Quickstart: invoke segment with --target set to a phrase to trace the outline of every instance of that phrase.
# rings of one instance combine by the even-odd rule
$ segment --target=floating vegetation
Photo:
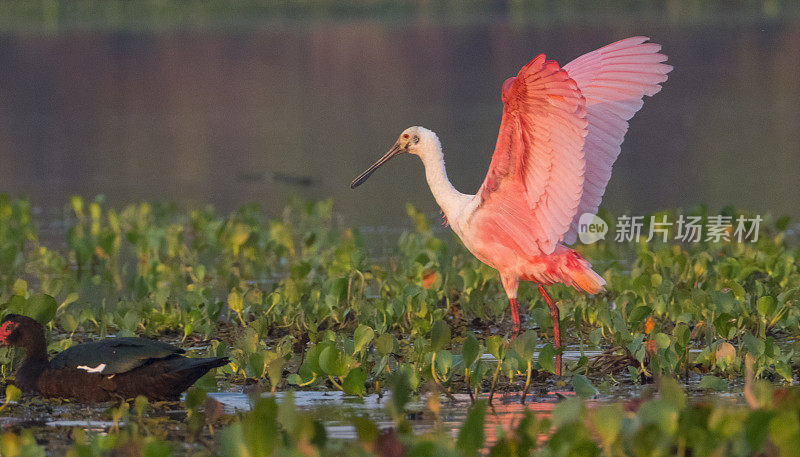
[[[795,348],[800,331],[798,250],[786,240],[788,219],[763,221],[757,243],[728,241],[675,244],[643,240],[627,244],[605,241],[577,247],[607,282],[607,291],[591,298],[559,285],[550,288],[560,310],[567,348],[580,355],[566,359],[562,378],[553,376],[555,355],[549,309],[532,286],[523,284],[518,294],[527,332],[512,340],[508,304],[495,271],[479,262],[450,236],[434,235],[426,215],[407,207],[414,229],[401,234],[390,257],[375,262],[360,232],[337,221],[331,201],[291,201],[279,217],[268,217],[252,204],[224,216],[209,208],[180,213],[171,205],[144,202],[117,209],[106,207],[101,197],[90,201],[74,196],[65,207],[63,238],[40,240],[29,202],[0,195],[0,311],[28,314],[47,324],[51,351],[108,335],[149,337],[180,344],[196,356],[228,356],[232,361],[198,383],[205,390],[243,386],[256,391],[329,390],[355,396],[386,395],[400,377],[407,395],[443,396],[466,393],[476,402],[463,428],[483,427],[483,401],[492,403],[498,392],[518,392],[522,401],[535,401],[543,384],[587,398],[621,387],[678,378],[692,391],[740,391],[748,357],[752,361],[752,378],[791,385],[798,361]],[[756,382],[757,409],[664,399],[664,381],[661,396],[630,411],[618,407],[588,411],[576,398],[562,402],[549,420],[530,415],[494,443],[495,455],[512,455],[501,449],[537,448],[543,453],[560,455],[581,444],[591,456],[599,449],[608,455],[653,455],[668,449],[739,449],[733,455],[780,451],[791,441],[781,430],[796,430],[800,402],[775,411],[766,397],[795,398],[796,392]],[[315,421],[284,411],[288,408],[268,398],[255,401],[252,412],[220,421],[207,401],[189,395],[186,422],[193,435],[224,455],[268,455],[264,449],[314,449],[321,454],[350,448],[382,455],[381,446],[399,446],[403,449],[438,449],[456,455],[472,455],[485,441],[471,430],[454,442],[442,429],[416,438],[402,419],[405,400],[392,400],[396,422],[392,432],[381,431],[368,420],[354,419],[359,443],[331,444]],[[166,437],[144,431],[130,412],[117,412],[111,422],[126,424],[107,436],[74,433],[73,455],[96,455],[118,446],[137,446],[142,455],[186,454],[163,444]],[[39,446],[22,430],[2,438],[3,456]],[[22,354],[4,347],[0,351],[3,378],[9,383]],[[681,427],[697,427],[711,434],[722,420],[731,425],[717,438],[688,437]],[[707,219],[709,214],[700,206],[681,212]],[[748,427],[757,421],[764,432],[755,437]],[[681,388],[669,388],[675,398],[685,398]],[[3,414],[14,415],[15,407],[11,401]],[[723,210],[735,220],[736,210]]]
[[[592,407],[579,397],[566,398],[555,405],[550,414],[544,416],[525,408],[520,420],[503,428],[486,427],[491,410],[483,399],[469,407],[463,424],[453,436],[436,418],[437,425],[424,434],[414,433],[411,421],[404,412],[411,393],[405,375],[394,376],[391,398],[386,403],[387,412],[393,417],[391,424],[382,426],[366,416],[353,416],[350,420],[356,435],[354,440],[331,440],[323,422],[296,408],[292,394],[288,393],[279,401],[271,397],[253,398],[250,411],[223,420],[201,390],[191,391],[186,400],[185,436],[179,440],[163,429],[163,420],[149,416],[146,410],[159,408],[140,397],[131,406],[124,402],[108,411],[110,421],[85,423],[82,429],[75,420],[70,444],[64,446],[63,454],[69,456],[139,455],[146,456],[195,455],[214,455],[235,457],[280,455],[353,456],[475,456],[482,454],[513,457],[518,456],[586,455],[591,456],[715,455],[723,452],[732,456],[793,456],[800,445],[800,395],[797,390],[777,389],[763,380],[752,385],[753,406],[740,406],[708,401],[690,402],[681,386],[671,378],[662,378],[649,398],[622,404],[610,404]],[[16,433],[8,430],[0,439],[0,453],[8,457],[45,455],[45,449],[34,439],[30,429]],[[432,396],[427,412],[435,417],[439,402]],[[85,432],[85,427],[103,433]]]

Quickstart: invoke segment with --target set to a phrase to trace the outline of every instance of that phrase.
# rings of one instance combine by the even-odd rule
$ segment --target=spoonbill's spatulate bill
[[[351,183],[351,189],[361,185],[376,169],[396,155],[410,153],[419,156],[424,164],[428,185],[451,227],[471,252],[480,260],[498,270],[510,303],[514,334],[519,332],[519,318],[516,300],[519,280],[537,282],[539,291],[550,308],[556,349],[560,348],[559,311],[542,286],[563,283],[590,294],[602,292],[605,282],[578,253],[564,245],[575,243],[580,215],[596,213],[628,127],[628,121],[643,105],[643,96],[657,93],[672,67],[663,63],[668,58],[660,52],[660,45],[646,42],[648,37],[632,37],[611,44],[582,56],[562,67],[540,54],[502,84],[503,113],[496,146],[486,178],[475,196],[458,192],[447,179],[440,141],[435,133],[422,127],[411,127],[405,130],[387,153]],[[561,374],[561,355],[556,357],[556,374]]]

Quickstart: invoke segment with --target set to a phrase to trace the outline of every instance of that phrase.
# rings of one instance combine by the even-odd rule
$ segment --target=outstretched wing
[[[548,60],[543,54],[536,57],[521,69],[516,77],[506,81],[503,86],[502,98],[504,106],[498,140],[486,178],[475,198],[480,200],[470,220],[488,241],[497,241],[507,245],[514,245],[518,252],[533,255],[550,254],[567,230],[578,207],[584,183],[584,138],[587,133],[585,102],[577,85],[555,61]]]
[[[586,164],[582,197],[564,241],[568,244],[574,243],[577,235],[578,220],[583,213],[596,213],[611,175],[612,166],[620,152],[620,147],[628,128],[628,120],[643,106],[643,95],[652,96],[661,90],[660,84],[667,80],[667,74],[673,68],[663,63],[668,57],[659,53],[661,46],[654,43],[645,43],[649,37],[632,37],[611,44],[582,56],[565,65],[564,69],[577,84],[586,101],[586,118],[588,122],[588,134],[585,139],[584,152]]]

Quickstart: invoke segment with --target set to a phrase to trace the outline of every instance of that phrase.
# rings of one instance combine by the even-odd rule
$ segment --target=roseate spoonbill
[[[390,150],[351,183],[351,188],[357,187],[385,162],[402,153],[416,154],[422,160],[430,189],[450,226],[469,250],[480,260],[498,270],[502,284],[509,299],[515,336],[519,331],[519,317],[516,298],[519,280],[534,281],[551,311],[555,349],[560,349],[559,310],[545,290],[544,285],[563,283],[592,295],[603,291],[605,282],[578,253],[564,245],[575,243],[580,215],[597,211],[628,127],[628,120],[643,106],[643,96],[657,94],[672,67],[663,63],[668,58],[659,52],[661,47],[645,37],[632,37],[608,45],[579,57],[563,67],[540,54],[523,67],[515,77],[508,78],[502,85],[503,112],[498,138],[486,178],[474,196],[456,191],[448,180],[439,139],[434,132],[422,127],[410,127],[403,132]],[[561,356],[556,355],[556,375],[561,373]]]

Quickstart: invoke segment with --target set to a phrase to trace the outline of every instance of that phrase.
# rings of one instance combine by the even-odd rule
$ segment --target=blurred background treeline
[[[256,0],[223,0],[201,1],[174,0],[7,0],[0,4],[0,26],[6,29],[45,26],[53,27],[83,25],[121,26],[200,25],[251,22],[267,18],[408,17],[463,19],[476,16],[503,15],[516,20],[545,19],[614,18],[627,17],[660,18],[675,21],[696,21],[723,20],[733,15],[742,15],[772,18],[800,12],[800,3],[795,0],[505,0],[301,0],[294,1]]]

